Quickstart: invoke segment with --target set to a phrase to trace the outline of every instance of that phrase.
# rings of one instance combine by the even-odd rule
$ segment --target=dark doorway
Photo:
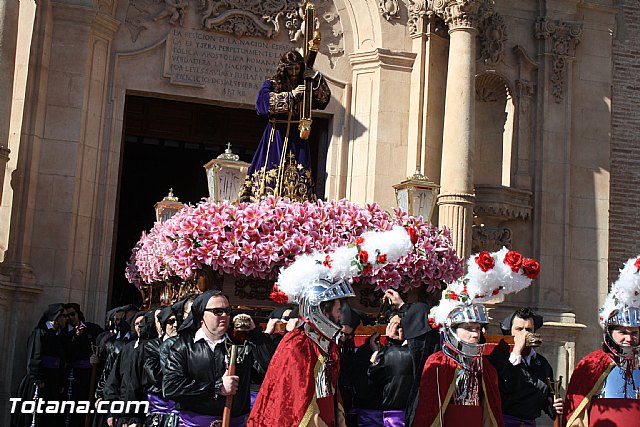
[[[124,131],[118,202],[116,216],[111,293],[110,298],[111,307],[132,302],[137,304],[141,302],[139,292],[125,280],[124,271],[132,249],[143,232],[152,228],[155,220],[154,204],[164,198],[171,187],[181,202],[194,204],[208,196],[207,183],[203,165],[223,152],[228,142],[232,143],[232,149],[242,160],[250,163],[267,121],[257,116],[254,110],[193,103],[138,96],[127,95],[125,104]],[[313,171],[317,181],[318,196],[323,198],[327,143],[328,119],[316,117],[310,142],[313,158],[319,159]]]

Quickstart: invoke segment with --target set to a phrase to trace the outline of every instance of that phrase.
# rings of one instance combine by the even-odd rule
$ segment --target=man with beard
[[[314,184],[311,169],[310,151],[308,142],[300,138],[298,128],[301,101],[305,90],[304,77],[313,78],[313,96],[312,109],[325,109],[329,102],[331,95],[330,90],[323,76],[314,70],[306,70],[303,58],[296,50],[287,51],[281,58],[276,73],[272,78],[265,81],[257,96],[256,105],[257,114],[269,120],[254,156],[246,178],[240,193],[240,202],[257,202],[268,195],[287,197],[293,201],[316,200]]]
[[[229,375],[227,370],[232,342],[227,334],[231,321],[231,308],[228,300],[219,290],[209,290],[197,297],[192,306],[191,313],[193,325],[200,325],[193,335],[186,333],[179,336],[169,352],[163,380],[163,390],[165,398],[176,401],[179,413],[180,425],[185,427],[208,426],[221,420],[227,396],[233,396],[233,404],[231,410],[231,426],[243,426],[250,407],[250,390],[251,376],[253,372],[261,375],[265,373],[273,350],[273,344],[267,336],[254,329],[249,335],[251,345],[239,346],[236,367],[236,375]]]
[[[68,321],[65,333],[63,335],[67,365],[65,375],[66,380],[64,398],[76,401],[87,401],[94,390],[89,391],[93,368],[91,358],[97,337],[102,331],[102,327],[90,322],[86,322],[79,305],[75,303],[66,303],[64,307]],[[68,414],[69,425],[73,427],[84,427],[85,414]]]
[[[36,393],[38,398],[48,401],[62,401],[62,390],[64,386],[64,350],[62,338],[62,332],[66,327],[66,317],[63,304],[58,303],[49,305],[47,309],[42,315],[37,325],[32,332],[28,340],[28,348],[27,373],[23,378],[18,389],[18,396],[24,400],[33,400]],[[63,425],[63,417],[58,414],[39,414],[35,416],[36,425],[45,425],[49,427],[58,427]],[[18,411],[11,416],[11,427],[27,427],[32,425],[33,415],[21,413]]]

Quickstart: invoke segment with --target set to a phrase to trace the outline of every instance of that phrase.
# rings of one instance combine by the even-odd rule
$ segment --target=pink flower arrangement
[[[195,206],[187,206],[168,221],[156,224],[148,233],[144,233],[134,248],[125,273],[128,280],[137,286],[163,281],[175,276],[186,280],[206,264],[215,270],[236,276],[248,276],[264,279],[275,279],[281,267],[289,266],[298,255],[315,251],[329,252],[340,246],[357,244],[357,237],[369,230],[382,231],[390,230],[394,224],[415,229],[416,248],[408,255],[386,265],[369,269],[356,280],[363,284],[373,284],[376,289],[385,290],[390,288],[407,290],[413,287],[426,286],[429,291],[443,287],[456,280],[463,274],[462,261],[457,257],[453,248],[449,230],[437,228],[398,209],[391,215],[376,204],[368,204],[363,208],[347,200],[297,203],[269,196],[260,203],[232,205],[227,203],[215,204],[206,199]]]

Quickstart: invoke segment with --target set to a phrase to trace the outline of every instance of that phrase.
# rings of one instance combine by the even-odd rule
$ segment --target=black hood
[[[157,316],[161,326],[162,332],[163,333],[164,333],[167,323],[168,319],[173,315],[175,314],[171,306],[161,307],[160,311]]]
[[[405,339],[413,339],[421,336],[432,330],[428,323],[428,316],[430,308],[427,304],[420,302],[410,304],[401,319],[401,326],[403,329]]]
[[[354,310],[346,303],[341,306],[341,322],[340,320],[341,325],[347,325],[351,327],[355,330],[362,322],[360,315]]]
[[[212,296],[222,295],[221,291],[217,290],[208,290],[197,297],[194,301],[191,310],[191,314],[193,318],[193,326],[197,329],[199,328],[204,315],[204,311],[209,300]]]
[[[47,321],[53,321],[57,318],[64,313],[64,305],[61,303],[56,303],[54,304],[49,304],[47,308],[43,313],[38,323],[39,326],[44,326]]]

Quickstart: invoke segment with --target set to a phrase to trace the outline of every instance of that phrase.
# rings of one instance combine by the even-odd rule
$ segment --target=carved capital
[[[493,0],[433,0],[433,9],[437,15],[442,17],[450,29],[461,28],[473,28],[477,29],[480,22],[489,17],[493,12],[493,8],[494,4]]]
[[[466,193],[446,193],[438,195],[437,204],[438,206],[447,205],[451,205],[471,207],[475,204],[475,195]]]
[[[544,41],[544,53],[551,56],[552,64],[550,78],[552,89],[552,93],[557,103],[562,101],[564,94],[564,84],[567,66],[568,61],[572,60],[575,56],[575,51],[576,47],[580,42],[583,32],[583,27],[581,22],[572,22],[561,20],[552,20],[544,17],[537,19],[535,27],[535,37]]]

